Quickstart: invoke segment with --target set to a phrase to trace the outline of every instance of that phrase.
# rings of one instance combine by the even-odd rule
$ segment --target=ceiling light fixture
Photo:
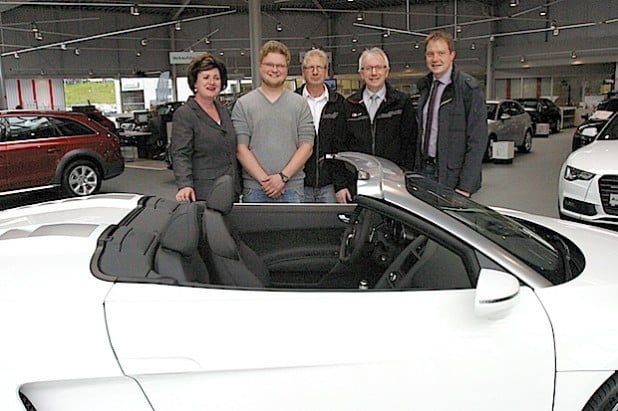
[[[364,16],[362,12],[358,12],[357,16],[356,17],[356,21],[358,22],[360,22],[364,21]]]
[[[558,28],[556,20],[552,20],[550,26],[550,27],[553,31],[553,35],[556,36],[560,35],[559,34],[559,28]]]
[[[357,52],[357,48],[356,47],[352,47],[351,50],[351,52]]]
[[[139,51],[137,51],[135,55],[137,56],[135,57],[141,57],[142,53]]]
[[[19,59],[20,58],[19,53],[15,52],[14,54],[14,58],[17,59]]]
[[[543,17],[543,16],[547,16],[548,12],[547,9],[542,9],[539,11],[539,15]]]
[[[473,42],[470,47],[471,50],[476,50],[476,44]]]
[[[64,43],[63,42],[60,46],[60,47],[62,50],[66,50],[67,49],[67,45]]]
[[[358,41],[358,39],[355,34],[353,37],[352,35],[352,43],[357,43]]]
[[[414,43],[414,49],[419,49],[420,47],[420,45],[418,41]]]
[[[80,50],[79,48],[75,48],[74,50],[74,54],[77,56],[81,55],[80,54]]]
[[[39,32],[39,30],[38,26],[36,22],[32,22],[31,25],[31,31],[34,33]]]
[[[145,46],[147,46],[148,42],[149,41],[145,38],[142,38],[140,41],[140,45],[144,47]]]
[[[383,32],[383,37],[386,38],[390,37],[390,30],[387,30]]]
[[[211,41],[209,37],[206,37],[205,40],[204,39],[206,45],[210,45],[211,43]]]
[[[522,55],[520,58],[520,63],[524,63],[526,61],[525,56]]]
[[[181,31],[182,29],[181,24],[180,22],[176,22],[174,26],[174,30],[177,31]]]
[[[281,23],[278,22],[276,26],[276,30],[277,32],[281,32],[283,31],[283,27],[282,27]]]
[[[517,7],[519,4],[519,0],[510,0],[509,5],[511,7]]]
[[[577,57],[576,52],[573,50],[570,55],[571,59],[576,59]]]
[[[130,14],[134,16],[139,16],[140,14],[140,12],[138,8],[137,4],[135,4],[130,7]]]
[[[38,31],[34,33],[34,38],[39,41],[42,41],[43,40],[43,36],[41,32]]]
[[[224,55],[224,51],[222,49],[219,53],[220,56],[223,56]]]
[[[461,33],[462,31],[462,27],[459,25],[456,26],[456,31],[457,33]]]

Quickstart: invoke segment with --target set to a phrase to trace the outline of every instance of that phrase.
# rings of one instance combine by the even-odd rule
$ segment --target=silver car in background
[[[491,161],[493,157],[493,143],[501,141],[513,141],[518,152],[522,153],[527,153],[531,151],[532,143],[532,122],[530,117],[525,111],[521,104],[516,101],[506,99],[504,100],[489,100],[486,102],[488,127],[488,144],[484,160]]]

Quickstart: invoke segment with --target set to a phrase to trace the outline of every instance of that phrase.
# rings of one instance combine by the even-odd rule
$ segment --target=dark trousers
[[[436,158],[432,157],[428,157],[421,160],[420,173],[426,177],[434,181],[438,181],[438,166]]]

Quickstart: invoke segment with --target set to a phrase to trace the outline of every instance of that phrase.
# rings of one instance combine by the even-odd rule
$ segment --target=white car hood
[[[598,174],[618,173],[618,140],[595,140],[595,141],[573,152],[566,160],[566,164],[579,169]]]

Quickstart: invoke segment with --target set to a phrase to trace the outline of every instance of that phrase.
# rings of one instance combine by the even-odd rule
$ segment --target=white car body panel
[[[23,207],[0,212],[0,260],[3,268],[0,277],[0,299],[3,303],[0,324],[4,336],[19,336],[19,338],[1,338],[0,349],[4,354],[0,368],[0,409],[24,410],[16,395],[19,385],[25,382],[122,375],[108,341],[103,308],[104,298],[113,284],[97,280],[89,271],[90,260],[98,237],[106,226],[98,223],[117,222],[135,206],[139,195],[122,196],[126,200],[103,198],[87,201],[83,198],[58,201],[35,207]],[[63,267],[50,274],[49,267]],[[15,404],[9,409],[6,404]],[[24,282],[33,286],[24,286]]]
[[[504,319],[488,320],[474,316],[474,290],[342,293],[324,292],[250,291],[116,284],[107,298],[105,306],[111,340],[124,372],[138,378],[157,411],[204,409],[206,405],[215,409],[241,409],[244,400],[235,393],[251,392],[251,409],[329,409],[335,397],[338,409],[451,409],[455,408],[482,410],[550,409],[552,400],[554,367],[552,332],[543,309],[531,289],[522,289],[519,302]],[[435,401],[448,386],[449,397]],[[291,394],[273,397],[273,390]],[[167,374],[151,375],[156,367]],[[522,360],[535,366],[521,368]],[[187,382],[200,389],[189,390]],[[355,381],[342,387],[341,381]],[[504,397],[518,401],[504,403]],[[181,378],[174,373],[189,372]],[[341,389],[346,393],[343,397],[336,393]],[[527,398],[519,398],[523,388]]]
[[[597,372],[585,371],[580,372],[558,372],[556,376],[556,385],[554,406],[553,411],[582,411],[589,398],[591,393],[595,391],[603,381],[605,381],[614,373],[611,371],[601,371]]]
[[[544,226],[549,227],[575,241],[586,257],[586,267],[578,277],[564,284],[535,291],[550,317],[556,340],[556,363],[557,371],[581,371],[586,370],[609,371],[618,370],[618,324],[615,320],[614,306],[618,293],[618,285],[616,281],[618,274],[618,266],[608,263],[608,256],[615,255],[618,238],[618,233],[603,229],[541,216],[535,216],[522,212],[497,208],[502,213],[536,222]],[[599,329],[603,329],[603,339],[592,340],[590,336],[597,334]],[[608,242],[608,238],[614,237],[616,242]]]

